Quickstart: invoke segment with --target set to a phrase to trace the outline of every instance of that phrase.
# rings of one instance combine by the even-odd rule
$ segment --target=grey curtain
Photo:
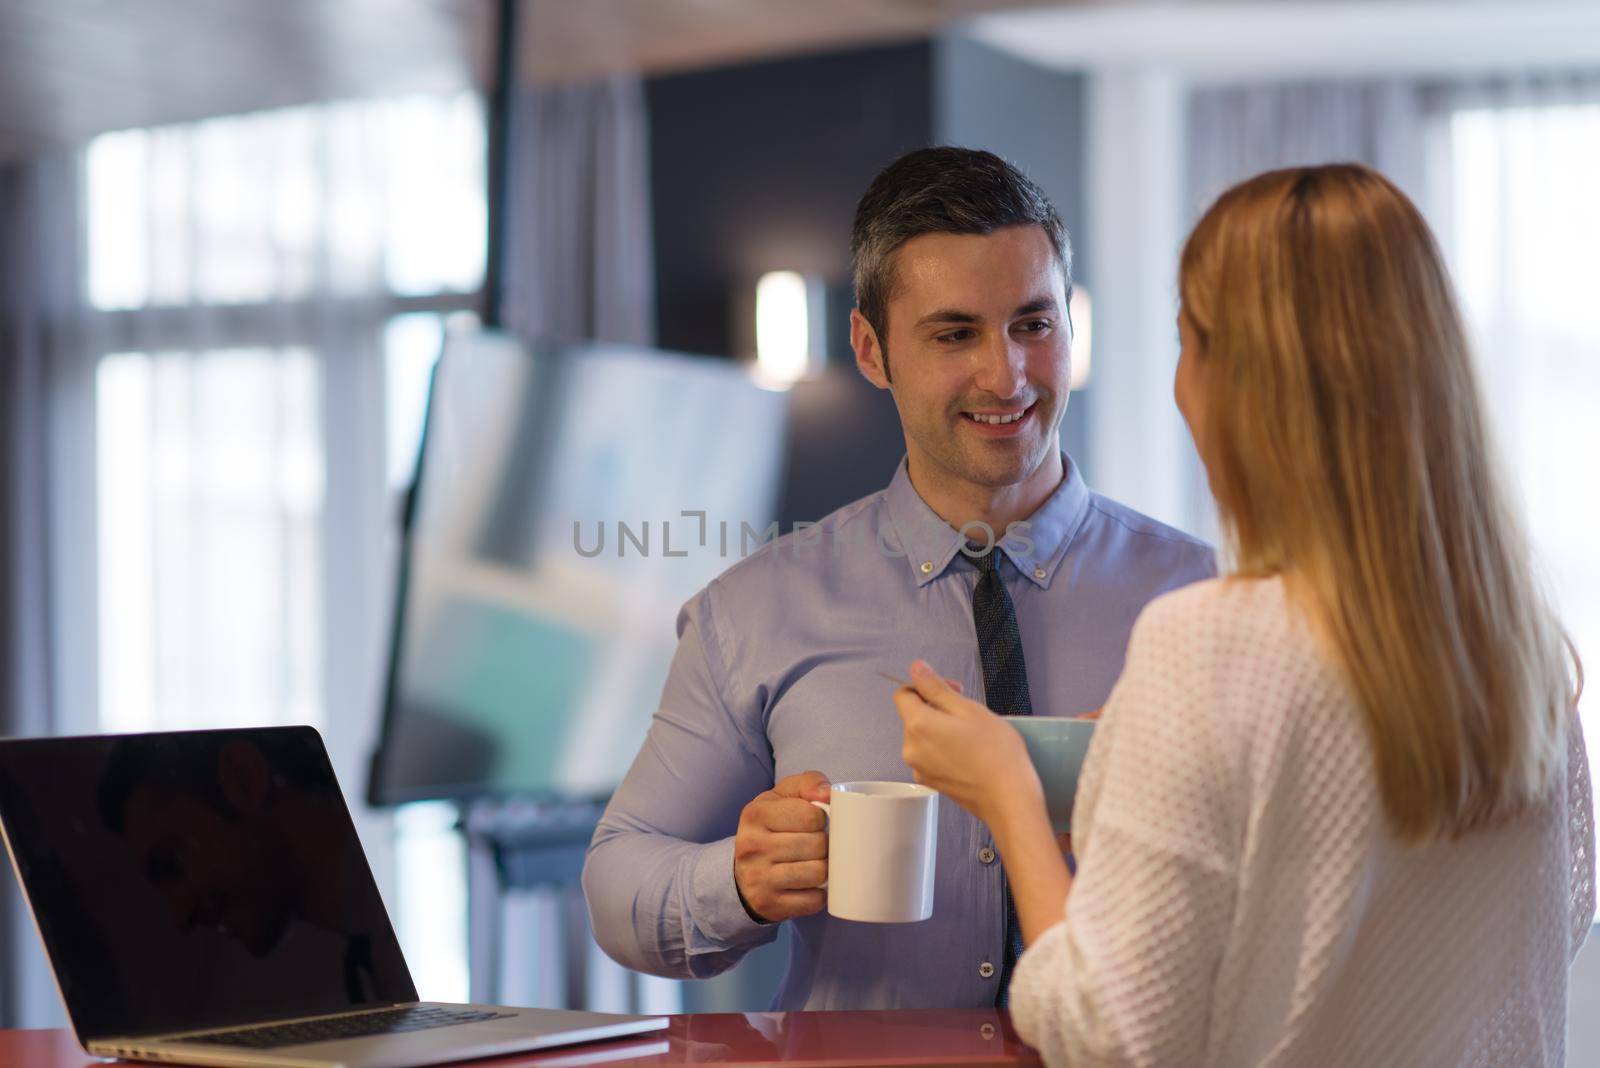
[[[1429,97],[1441,111],[1469,108],[1506,108],[1572,106],[1593,106],[1600,101],[1600,68],[1557,72],[1536,72],[1515,76],[1503,76],[1440,86],[1430,92]]]
[[[524,90],[513,101],[510,132],[504,307],[505,325],[526,335],[563,340],[586,339],[652,344],[655,336],[653,251],[649,183],[649,145],[643,88],[637,77],[619,77],[591,84]]]
[[[51,393],[53,378],[75,350],[80,301],[77,156],[63,156],[0,169],[0,735],[41,735],[57,730],[51,682],[52,648],[50,501]],[[0,1026],[52,1026],[65,1020],[34,930],[9,867],[0,881]]]
[[[1197,218],[1222,191],[1251,175],[1276,168],[1334,162],[1362,162],[1381,170],[1427,212],[1428,141],[1425,118],[1435,103],[1435,92],[1417,82],[1366,81],[1251,84],[1199,88],[1191,94],[1188,115],[1190,218]]]

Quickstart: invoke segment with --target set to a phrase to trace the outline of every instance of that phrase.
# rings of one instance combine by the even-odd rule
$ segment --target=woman
[[[1466,336],[1438,250],[1420,214],[1392,184],[1365,167],[1340,165],[1265,173],[1225,193],[1197,225],[1181,256],[1177,394],[1227,530],[1233,574],[1161,597],[1141,615],[1082,775],[1073,819],[1078,875],[1071,877],[1051,837],[1038,783],[1017,733],[918,662],[896,699],[913,772],[987,823],[1003,857],[1027,944],[1009,991],[1017,1030],[1053,1064],[1214,1064],[1559,1065],[1563,1058],[1567,969],[1594,915],[1593,808],[1575,707],[1582,674],[1533,577],[1528,551],[1493,463]]]

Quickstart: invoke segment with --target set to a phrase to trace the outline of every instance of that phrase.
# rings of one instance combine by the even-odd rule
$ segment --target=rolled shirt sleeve
[[[740,902],[733,877],[733,840],[742,808],[773,784],[773,762],[758,692],[736,708],[724,700],[726,675],[713,617],[716,583],[686,603],[677,620],[679,643],[658,708],[640,752],[608,806],[588,850],[582,880],[596,940],[610,957],[635,970],[668,977],[705,978],[734,966],[746,952],[777,937],[778,925],[755,922]]]

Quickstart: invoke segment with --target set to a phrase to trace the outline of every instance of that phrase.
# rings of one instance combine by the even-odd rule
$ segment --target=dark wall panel
[[[838,54],[658,78],[648,83],[660,342],[666,348],[729,355],[734,344],[728,333],[735,288],[767,270],[789,267],[821,274],[832,285],[848,274],[848,240],[855,203],[874,174],[898,154],[928,143],[931,136],[931,46],[919,45]]]
[[[657,78],[648,83],[659,343],[668,349],[737,356],[746,344],[732,335],[737,301],[751,299],[755,279],[766,270],[792,268],[821,276],[828,285],[828,347],[832,363],[824,380],[797,387],[791,426],[791,446],[779,516],[785,527],[797,520],[811,520],[885,485],[904,449],[893,401],[858,377],[848,347],[850,229],[856,203],[873,176],[893,158],[933,141],[932,44],[919,43]]]

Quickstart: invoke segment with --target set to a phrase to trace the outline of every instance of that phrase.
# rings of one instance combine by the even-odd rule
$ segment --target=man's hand
[[[820,912],[826,904],[827,852],[824,812],[809,802],[829,800],[831,783],[820,771],[809,771],[779,780],[772,789],[757,796],[741,813],[734,845],[734,877],[741,901],[754,918],[764,922],[774,922]]]

